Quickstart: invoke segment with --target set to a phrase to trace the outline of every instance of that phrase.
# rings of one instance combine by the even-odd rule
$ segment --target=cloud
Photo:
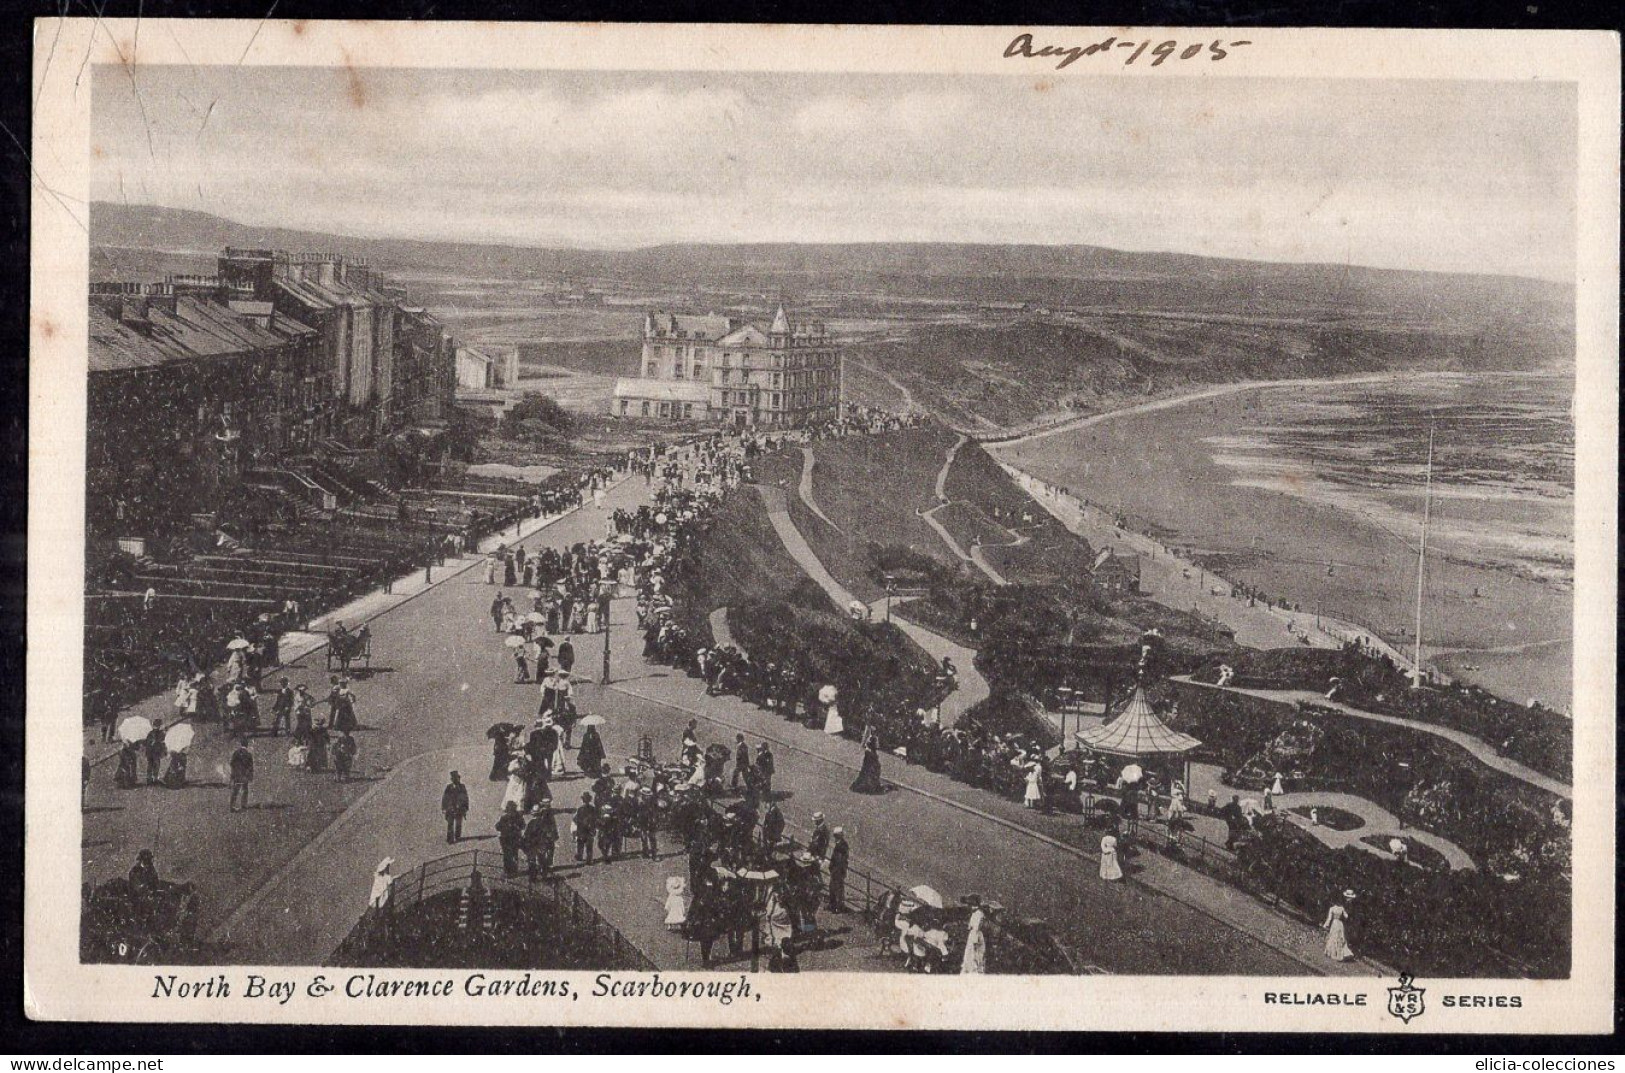
[[[141,68],[145,123],[122,71],[98,69],[93,78],[94,195],[201,209],[248,222],[395,236],[620,246],[708,240],[1065,242],[1249,256],[1566,275],[1573,260],[1576,131],[1572,90],[1549,85],[1137,79],[1132,93],[1112,79],[1045,79],[1042,93],[1029,78],[367,70],[358,89],[342,70]]]

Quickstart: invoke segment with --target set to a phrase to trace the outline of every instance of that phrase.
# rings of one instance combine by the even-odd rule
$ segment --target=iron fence
[[[545,877],[533,883],[506,877],[500,852],[469,850],[430,860],[396,878],[384,907],[370,906],[329,958],[329,964],[345,964],[391,931],[400,916],[429,900],[448,893],[466,891],[476,875],[488,892],[508,892],[534,904],[545,903],[550,912],[542,915],[554,922],[554,944],[563,944],[567,933],[577,943],[584,938],[592,950],[595,967],[627,971],[654,972],[659,967],[560,877]]]

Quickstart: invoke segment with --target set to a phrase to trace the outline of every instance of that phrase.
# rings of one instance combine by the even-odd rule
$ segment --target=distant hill
[[[1512,370],[1569,366],[1573,360],[1573,289],[1569,285],[1520,277],[1417,272],[1323,264],[1272,263],[1082,246],[935,244],[681,244],[617,251],[361,238],[247,225],[197,211],[97,202],[91,206],[92,279],[159,277],[167,272],[211,270],[218,251],[228,245],[327,251],[366,258],[382,270],[485,281],[614,280],[625,294],[695,293],[758,304],[777,294],[818,296],[814,312],[892,324],[853,348],[854,357],[893,376],[949,420],[984,427],[1016,424],[1069,408],[1089,410],[1190,385],[1392,369]],[[595,371],[608,372],[602,348],[581,347]],[[569,363],[571,352],[556,348],[531,360]],[[514,305],[500,284],[485,283],[486,296]]]

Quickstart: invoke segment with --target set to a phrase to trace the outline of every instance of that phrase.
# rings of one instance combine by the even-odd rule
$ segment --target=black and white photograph
[[[60,350],[52,471],[34,492],[58,505],[55,616],[29,633],[64,702],[29,701],[58,756],[30,758],[30,838],[61,838],[29,861],[30,915],[49,877],[53,972],[104,983],[52,997],[62,1017],[345,1020],[424,1016],[476,1023],[613,1023],[662,998],[669,1021],[871,1027],[864,994],[940,1009],[1022,983],[980,1013],[1014,1027],[1326,1028],[1360,1031],[1573,1031],[1612,1003],[1612,894],[1617,219],[1618,38],[1554,38],[1496,78],[1439,37],[1436,61],[1385,74],[1362,37],[1341,68],[1325,34],[1288,63],[1296,31],[974,29],[937,51],[902,30],[816,31],[765,58],[747,27],[694,27],[640,52],[637,27],[572,29],[523,62],[402,35],[390,49],[363,24],[78,21],[39,24],[35,85],[79,115],[34,158],[83,154],[79,185],[35,190],[37,224],[74,236],[33,330]]]

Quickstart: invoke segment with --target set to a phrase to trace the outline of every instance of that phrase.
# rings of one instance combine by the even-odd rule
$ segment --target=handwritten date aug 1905
[[[1032,33],[1021,33],[1005,47],[1004,58],[1058,58],[1054,69],[1064,69],[1083,57],[1100,54],[1111,55],[1116,50],[1131,50],[1124,60],[1124,66],[1132,65],[1149,50],[1152,56],[1149,66],[1157,66],[1172,58],[1186,61],[1205,55],[1213,62],[1225,59],[1230,51],[1253,43],[1245,40],[1222,42],[1218,40],[1184,44],[1171,39],[1159,42],[1119,40],[1113,35],[1088,45],[1035,45]]]

